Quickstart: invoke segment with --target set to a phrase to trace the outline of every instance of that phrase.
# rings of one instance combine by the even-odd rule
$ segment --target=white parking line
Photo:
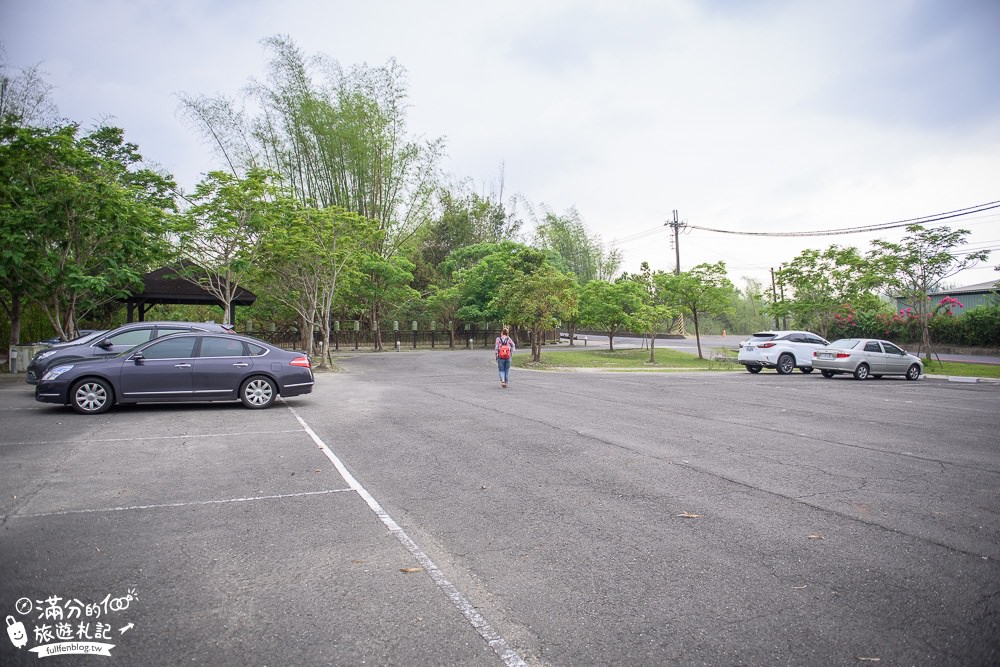
[[[437,585],[508,667],[526,667],[526,663],[499,633],[486,620],[460,591],[444,575],[436,565],[405,532],[362,485],[353,477],[340,460],[318,435],[310,427],[293,407],[288,408],[312,439],[334,465],[351,488],[358,493],[387,528],[416,559]]]
[[[347,492],[354,490],[347,487],[347,489],[331,489],[318,491],[238,498],[158,504],[104,508],[71,510],[26,514],[0,515],[0,519],[23,518],[34,518],[93,513],[100,513],[167,508],[176,508],[194,506],[199,506],[268,500],[313,496]]]

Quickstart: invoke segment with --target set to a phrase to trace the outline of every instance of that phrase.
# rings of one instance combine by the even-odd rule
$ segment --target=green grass
[[[515,356],[514,366],[544,369],[579,368],[618,370],[658,370],[662,371],[675,370],[731,370],[737,367],[708,359],[700,359],[696,356],[669,349],[655,349],[655,363],[649,364],[649,350],[629,349],[612,351],[602,350],[576,351],[542,350],[540,364],[532,364],[529,356],[523,355]]]
[[[655,349],[655,364],[649,364],[649,350],[629,348],[612,352],[605,350],[553,350],[543,349],[540,364],[532,364],[528,355],[516,355],[513,362],[516,367],[526,367],[544,370],[553,370],[575,368],[628,371],[715,370],[744,370],[740,365],[713,360],[716,350],[704,350],[706,359],[672,349]],[[951,362],[935,362],[925,365],[925,373],[937,375],[995,378],[1000,378],[1000,365]]]
[[[994,364],[984,364],[953,362],[939,362],[935,360],[930,363],[925,362],[924,372],[928,374],[941,375],[973,377],[996,378],[1000,379],[1000,365]]]

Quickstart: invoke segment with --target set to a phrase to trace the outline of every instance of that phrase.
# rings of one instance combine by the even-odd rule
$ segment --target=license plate
[[[832,359],[834,358],[834,354],[832,353],[819,353],[817,358],[828,359]]]
[[[752,351],[755,349],[754,346],[749,345],[744,348],[748,351]]]

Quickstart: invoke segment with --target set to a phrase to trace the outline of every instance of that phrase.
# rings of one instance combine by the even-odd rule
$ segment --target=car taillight
[[[849,358],[851,356],[849,352],[838,352],[836,356],[839,359]]]
[[[776,343],[772,342],[768,342],[766,343],[762,343],[757,345],[758,349],[763,349],[772,347],[776,345]]]
[[[311,366],[310,362],[308,357],[303,356],[294,358],[290,363],[290,365],[299,367],[310,368]]]

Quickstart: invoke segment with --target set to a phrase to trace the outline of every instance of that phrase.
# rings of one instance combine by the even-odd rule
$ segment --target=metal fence
[[[395,329],[376,332],[372,329],[342,330],[332,332],[330,343],[331,352],[358,350],[377,350],[376,335],[380,335],[382,350],[449,349],[488,349],[493,347],[496,339],[500,334],[500,329],[486,328],[482,329],[470,327],[469,329],[456,329],[453,342],[448,330],[414,330],[406,331]],[[279,330],[250,331],[244,333],[286,349],[302,349],[304,346],[299,332],[291,329]],[[513,332],[512,337],[516,345],[526,347],[530,345],[530,334],[526,332]],[[559,343],[559,331],[543,331],[543,344]],[[318,354],[321,350],[322,338],[318,331],[314,337],[314,349]]]

